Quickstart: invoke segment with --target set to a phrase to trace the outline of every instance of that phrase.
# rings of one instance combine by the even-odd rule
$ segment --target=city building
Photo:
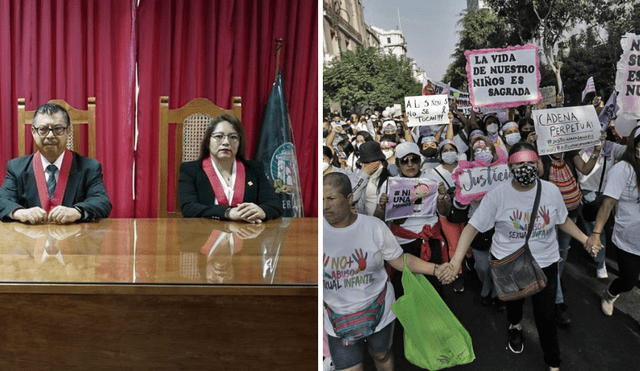
[[[485,4],[483,0],[467,0],[467,10],[474,10],[476,11],[484,8],[488,8]]]
[[[378,35],[380,42],[380,46],[383,50],[385,54],[392,54],[398,57],[405,56],[406,58],[407,50],[407,46],[406,41],[404,35],[401,30],[396,30],[386,31],[374,26],[370,26]]]
[[[372,39],[376,42],[374,35],[370,35],[364,20],[364,15],[361,1],[357,0],[323,0],[323,54],[324,62],[328,63],[334,58],[340,55],[340,53],[348,50],[355,51],[358,45],[369,46],[367,40]]]

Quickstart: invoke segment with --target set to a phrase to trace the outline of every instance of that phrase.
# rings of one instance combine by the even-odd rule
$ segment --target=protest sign
[[[449,110],[448,97],[445,95],[427,95],[425,96],[405,97],[405,109],[408,119],[408,126],[412,127],[426,125],[443,124],[449,122],[448,114]]]
[[[507,164],[507,156],[503,151],[498,151],[498,159],[496,162],[489,164],[483,161],[458,161],[458,167],[452,175],[452,178],[456,185],[456,202],[466,205],[474,201],[479,201],[490,190],[496,187],[506,181],[510,181],[512,177]]]
[[[537,143],[539,155],[545,155],[590,147],[601,144],[599,139],[601,127],[597,114],[593,105],[582,106],[538,110],[532,113],[532,117],[538,137]]]
[[[542,101],[543,107],[548,107],[546,106],[550,105],[555,108],[556,104],[556,90],[555,86],[546,86],[548,87],[544,87],[540,88],[540,92],[542,96]]]
[[[610,96],[606,104],[603,108],[599,115],[599,120],[603,131],[606,131],[611,121],[615,116],[619,108],[616,103],[616,95],[615,90]]]
[[[538,89],[540,81],[539,63],[536,45],[528,44],[524,46],[513,46],[503,49],[491,49],[469,50],[465,51],[467,62],[466,69],[470,91],[471,104],[475,107],[514,107],[524,104],[537,104],[542,98]]]
[[[621,112],[640,112],[640,36],[630,33],[626,33],[621,39],[621,44],[623,52],[621,57],[617,64],[616,83],[616,90],[618,93],[618,105]]]
[[[449,96],[449,103],[456,101],[458,110],[462,113],[466,115],[471,115],[472,106],[469,98],[469,94],[450,87]]]
[[[385,220],[390,220],[409,217],[422,217],[435,215],[436,211],[437,182],[433,180],[424,178],[412,178],[390,177],[388,180],[388,190],[387,188],[388,200],[386,208]]]

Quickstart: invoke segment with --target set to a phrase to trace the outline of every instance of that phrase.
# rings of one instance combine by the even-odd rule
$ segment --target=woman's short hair
[[[241,121],[236,117],[230,114],[224,114],[219,116],[212,118],[207,127],[202,140],[200,148],[200,154],[198,160],[201,161],[208,157],[210,153],[209,144],[210,146],[210,137],[218,124],[225,121],[231,124],[240,137],[240,141],[236,157],[237,159],[245,160],[246,154],[246,144],[245,133]]]

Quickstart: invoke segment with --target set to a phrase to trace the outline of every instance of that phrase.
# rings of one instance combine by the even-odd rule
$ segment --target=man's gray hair
[[[70,119],[67,111],[61,106],[57,104],[53,103],[45,103],[37,108],[34,113],[31,126],[35,128],[35,124],[37,121],[37,117],[41,115],[53,115],[58,112],[62,113],[63,118],[69,128],[70,124]]]
[[[330,186],[338,189],[341,194],[347,197],[352,193],[351,188],[351,182],[347,175],[339,172],[334,172],[324,175],[323,180],[323,186]]]

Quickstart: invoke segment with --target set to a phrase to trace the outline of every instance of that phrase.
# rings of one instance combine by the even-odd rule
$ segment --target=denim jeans
[[[557,291],[556,296],[555,303],[558,304],[564,303],[564,299],[561,284],[561,277],[565,267],[569,249],[570,249],[570,242],[572,237],[560,230],[560,228],[556,226],[558,245],[559,243],[560,261],[558,262],[557,283]],[[571,220],[575,223],[578,217],[571,218]]]
[[[489,262],[490,258],[490,251],[486,251],[482,250],[472,249],[474,258],[475,259],[474,268],[476,271],[478,276],[482,283],[482,287],[481,294],[482,297],[487,297],[491,294],[493,287],[493,282],[490,270]]]

